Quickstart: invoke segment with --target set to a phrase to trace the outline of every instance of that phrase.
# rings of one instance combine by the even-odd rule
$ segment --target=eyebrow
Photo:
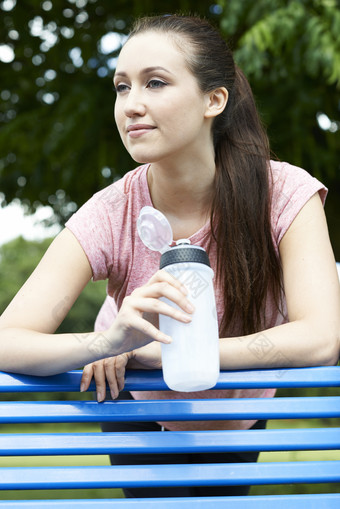
[[[161,66],[152,66],[154,67],[149,67],[142,70],[140,74],[149,74],[152,72],[158,71],[160,70],[164,71],[169,74],[173,74],[170,71],[165,68]],[[114,78],[117,76],[121,76],[126,77],[127,75],[127,73],[123,71],[119,72],[117,72],[114,74]]]

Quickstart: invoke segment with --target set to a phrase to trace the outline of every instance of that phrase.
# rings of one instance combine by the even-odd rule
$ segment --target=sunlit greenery
[[[279,158],[301,166],[324,181],[331,191],[326,210],[336,253],[340,259],[339,221],[340,169],[340,120],[339,103],[340,81],[340,9],[338,0],[218,0],[209,2],[200,0],[166,0],[158,3],[153,0],[23,0],[2,0],[0,4],[0,71],[1,89],[0,120],[0,200],[4,204],[17,197],[33,210],[41,203],[53,205],[57,220],[62,223],[81,204],[95,192],[132,168],[134,164],[122,147],[113,122],[114,94],[111,81],[118,52],[134,17],[144,14],[179,12],[193,12],[209,18],[220,28],[234,51],[236,60],[248,76],[270,136],[273,150]]]
[[[40,260],[52,239],[47,239],[41,242],[35,241],[27,241],[20,237],[0,247],[0,271],[1,275],[0,296],[0,314],[1,314],[19,289],[33,271]],[[105,289],[106,283],[102,281],[97,283],[90,282],[84,290],[71,310],[59,328],[57,332],[87,332],[92,330],[97,313],[104,299],[106,293]]]

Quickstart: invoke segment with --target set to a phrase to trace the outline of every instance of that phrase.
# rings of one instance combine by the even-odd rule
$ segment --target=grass
[[[4,491],[0,492],[0,500],[61,499],[70,498],[74,499],[87,498],[120,498],[124,495],[120,489],[106,489],[100,490],[90,489],[88,490],[44,490]],[[109,457],[104,455],[96,456],[66,456],[0,457],[0,467],[39,466],[65,466],[109,465]],[[250,495],[311,493],[315,492],[336,493],[340,492],[340,484],[303,485],[278,485],[252,486]],[[269,462],[286,461],[340,460],[340,451],[289,451],[285,452],[266,452],[260,453],[259,461]],[[100,431],[99,425],[93,424],[76,425],[72,424],[58,424],[57,429],[55,425],[47,424],[32,425],[28,424],[16,425],[16,432],[24,433],[49,432],[83,432]],[[305,427],[320,427],[324,425],[319,419],[312,420],[289,420],[271,421],[267,424],[269,429]],[[5,425],[0,427],[2,433],[13,432],[13,425]],[[339,420],[328,420],[330,425],[338,426]]]
[[[92,489],[64,490],[28,490],[0,491],[0,500],[38,500],[49,499],[114,498],[123,498],[123,492],[119,489],[101,489],[103,490]],[[87,466],[108,465],[110,464],[108,456],[102,455],[85,456],[85,455],[64,456],[34,456],[0,457],[0,467],[20,467],[59,466]],[[39,424],[35,425],[27,424],[16,424],[16,433],[37,433],[56,432],[60,433],[75,432],[91,432],[100,431],[99,425],[93,424],[58,424],[56,430],[56,426],[52,424]],[[1,433],[13,433],[13,425],[3,425],[1,428]]]
[[[263,485],[251,487],[250,495],[278,495],[324,493],[340,493],[340,483],[321,483],[316,485],[310,484]],[[283,462],[306,461],[331,461],[340,460],[340,450],[318,450],[314,451],[283,451],[261,452],[258,461],[263,462]],[[327,426],[319,419],[300,419],[298,420],[277,420],[269,421],[266,429],[302,428],[321,427]],[[327,419],[328,426],[339,426],[339,419]]]

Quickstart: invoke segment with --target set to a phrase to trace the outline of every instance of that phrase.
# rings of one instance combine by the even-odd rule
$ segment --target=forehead
[[[116,72],[128,72],[132,70],[135,72],[146,67],[161,66],[167,68],[170,72],[183,71],[183,67],[186,67],[186,61],[184,55],[180,50],[173,37],[165,33],[153,32],[147,32],[134,36],[126,42],[121,51],[118,60]]]

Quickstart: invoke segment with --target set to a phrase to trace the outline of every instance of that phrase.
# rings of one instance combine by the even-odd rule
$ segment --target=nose
[[[145,106],[142,93],[135,88],[131,88],[127,97],[126,98],[124,106],[124,112],[127,117],[140,116],[145,116]]]

